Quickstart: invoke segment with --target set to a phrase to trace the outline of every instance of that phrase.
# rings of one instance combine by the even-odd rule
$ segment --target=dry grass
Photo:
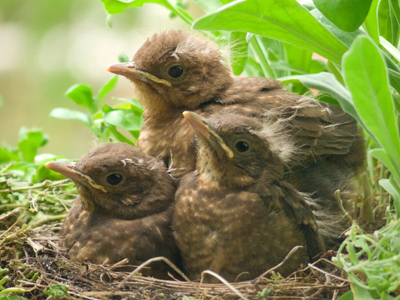
[[[61,223],[43,225],[34,229],[19,227],[18,220],[8,231],[3,233],[0,242],[0,265],[3,270],[7,268],[8,272],[0,275],[0,279],[7,277],[3,285],[4,289],[0,294],[13,289],[18,294],[28,299],[52,299],[48,292],[52,285],[63,285],[68,286],[67,299],[185,299],[189,300],[200,299],[327,299],[335,299],[349,289],[349,285],[341,271],[326,259],[322,259],[317,263],[310,265],[286,278],[282,278],[271,271],[266,277],[260,277],[255,280],[233,283],[208,284],[196,282],[182,281],[175,279],[163,280],[137,275],[129,276],[131,273],[115,271],[116,265],[110,266],[96,265],[88,263],[78,264],[69,261],[65,256],[65,250],[58,246],[58,233]]]

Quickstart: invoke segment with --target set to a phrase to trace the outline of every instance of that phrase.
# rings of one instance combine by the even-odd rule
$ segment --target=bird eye
[[[247,152],[245,151],[249,150],[249,146],[247,142],[242,141],[238,141],[235,146],[238,151],[241,152]]]
[[[117,173],[113,173],[109,175],[108,175],[106,179],[109,184],[112,185],[116,185],[120,183],[122,181],[123,177],[121,174]]]
[[[179,78],[183,73],[183,67],[179,65],[175,65],[171,67],[170,67],[168,71],[169,76],[171,76],[173,78]]]

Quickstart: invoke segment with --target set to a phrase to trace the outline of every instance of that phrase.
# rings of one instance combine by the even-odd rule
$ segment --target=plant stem
[[[259,60],[260,64],[265,76],[269,78],[276,78],[276,75],[270,66],[266,58],[266,54],[259,44],[259,40],[254,36],[252,36],[250,40],[249,46],[250,46],[255,53]]]

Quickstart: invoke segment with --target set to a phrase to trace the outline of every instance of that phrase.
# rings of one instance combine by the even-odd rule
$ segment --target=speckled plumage
[[[229,281],[244,280],[254,278],[282,261],[292,248],[300,244],[305,248],[298,251],[277,271],[284,275],[288,275],[320,253],[324,248],[313,213],[306,201],[313,201],[307,196],[300,193],[291,185],[283,179],[285,163],[289,161],[291,156],[287,156],[288,152],[297,150],[285,136],[285,132],[264,129],[263,124],[253,119],[234,115],[225,115],[208,120],[203,119],[198,115],[191,113],[184,113],[199,137],[199,145],[197,166],[195,171],[184,176],[181,181],[177,192],[173,220],[174,237],[181,252],[184,266],[191,279],[198,280],[202,271],[208,269],[217,272]],[[244,142],[249,146],[247,150],[242,151],[240,144]]]
[[[352,178],[365,161],[365,151],[363,135],[358,129],[356,121],[338,107],[282,90],[278,81],[266,78],[233,77],[223,60],[216,44],[203,37],[193,35],[183,31],[171,30],[155,34],[145,42],[135,55],[132,62],[110,66],[108,71],[128,77],[135,85],[138,99],[145,107],[144,120],[137,146],[150,155],[161,157],[177,177],[181,176],[195,169],[196,155],[193,130],[183,120],[181,114],[184,110],[190,110],[208,118],[221,112],[248,116],[263,120],[278,122],[285,131],[289,132],[288,138],[292,140],[297,148],[305,150],[286,167],[286,178],[301,191],[313,193],[313,197],[323,199],[331,209],[337,210],[333,194],[338,187],[352,193]],[[177,66],[181,68],[182,74],[174,79],[175,72],[168,74]]]
[[[78,190],[79,195],[64,222],[60,235],[64,237],[62,244],[68,251],[68,255],[72,260],[82,262],[86,260],[99,264],[113,264],[127,257],[130,265],[137,265],[153,257],[164,256],[176,263],[178,259],[178,251],[173,239],[171,229],[172,204],[176,187],[176,183],[169,175],[164,165],[154,158],[144,153],[139,149],[124,143],[106,143],[96,148],[81,159],[78,163],[50,162],[46,166],[74,180]],[[164,263],[157,263],[152,265],[150,275],[160,277],[167,277],[166,267]]]

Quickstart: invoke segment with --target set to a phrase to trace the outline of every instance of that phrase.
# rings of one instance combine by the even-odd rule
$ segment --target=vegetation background
[[[400,32],[400,5],[398,0],[235,0],[196,0],[192,2],[160,0],[107,0],[87,2],[76,0],[37,0],[29,2],[3,0],[0,4],[0,91],[1,98],[0,119],[2,131],[1,140],[9,143],[12,147],[0,147],[0,219],[20,215],[12,226],[21,221],[27,230],[49,221],[59,221],[65,217],[65,207],[59,204],[59,197],[72,204],[75,190],[57,175],[43,168],[44,161],[61,157],[76,158],[87,152],[95,138],[100,141],[111,139],[134,143],[138,133],[142,108],[136,100],[122,97],[130,97],[132,90],[126,80],[119,80],[106,72],[104,68],[118,59],[125,62],[145,38],[155,31],[178,27],[199,30],[216,40],[225,44],[230,41],[234,47],[230,57],[234,75],[278,77],[290,90],[307,95],[312,88],[320,91],[319,99],[337,104],[359,121],[367,136],[368,167],[363,180],[363,188],[353,205],[357,214],[353,216],[354,223],[333,261],[347,273],[351,290],[339,299],[400,299],[400,155],[399,118],[400,98],[400,52],[398,48]],[[367,233],[356,223],[385,221],[383,228]],[[10,278],[2,275],[8,271],[0,270],[0,295],[9,292],[1,286]],[[47,187],[61,187],[58,197],[47,193]],[[44,130],[23,130],[18,133],[20,126],[38,126]],[[12,240],[12,234],[0,239],[0,246]],[[6,223],[4,231],[0,226],[0,238],[10,230]],[[49,114],[60,119],[72,119],[76,121],[58,120],[48,117]],[[54,154],[45,156],[37,154],[44,151]],[[105,20],[114,27],[110,30],[105,24]],[[101,3],[109,15],[105,18]]]
[[[70,86],[78,82],[87,84],[97,91],[112,75],[106,71],[107,66],[118,61],[118,54],[124,53],[131,58],[144,39],[155,32],[171,28],[190,28],[182,20],[169,18],[169,11],[155,4],[149,4],[140,8],[132,8],[129,14],[123,14],[112,17],[112,29],[106,26],[105,12],[100,1],[62,0],[34,0],[30,1],[16,0],[1,0],[0,5],[0,95],[2,99],[0,110],[0,144],[17,145],[20,126],[42,129],[50,138],[46,146],[39,150],[40,153],[54,153],[70,158],[79,158],[94,146],[92,130],[78,122],[64,121],[49,117],[51,110],[56,107],[76,108],[75,104],[63,95]],[[133,89],[127,80],[120,80],[113,93],[113,97],[125,97],[133,95]],[[191,10],[198,11],[198,6],[192,3]]]

